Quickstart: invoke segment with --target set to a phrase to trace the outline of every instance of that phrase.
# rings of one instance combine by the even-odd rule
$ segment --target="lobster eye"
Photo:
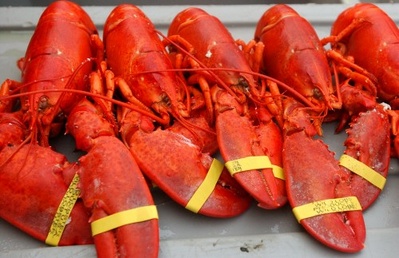
[[[45,95],[41,95],[43,96],[40,96],[38,103],[38,107],[39,111],[43,111],[48,107],[48,103],[49,97]]]

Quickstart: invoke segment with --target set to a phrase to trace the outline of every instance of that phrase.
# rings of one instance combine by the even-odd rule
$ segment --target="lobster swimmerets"
[[[265,45],[263,56],[263,68],[266,74],[281,80],[301,92],[315,104],[314,108],[305,107],[290,98],[284,98],[284,126],[283,165],[286,182],[288,198],[296,216],[305,229],[317,239],[329,247],[345,252],[356,252],[362,250],[365,237],[365,225],[361,210],[362,199],[363,195],[357,195],[356,189],[360,192],[367,189],[358,177],[341,167],[327,147],[322,141],[311,139],[318,133],[322,133],[320,127],[328,108],[341,108],[342,104],[339,97],[334,96],[340,92],[332,87],[332,79],[324,49],[316,33],[308,21],[301,17],[291,8],[285,5],[276,5],[265,12],[259,21],[255,34],[255,39],[262,41]],[[369,142],[373,147],[385,149],[382,155],[390,154],[386,150],[389,137],[387,114],[384,109],[378,107],[373,111],[368,111],[352,121],[349,137],[345,144],[348,146],[347,153],[371,166],[375,162],[381,159],[380,153],[374,153],[370,145],[362,144],[368,139],[369,131],[358,131],[358,124],[365,121],[379,125],[378,130],[381,141]],[[310,217],[302,217],[303,208],[308,204],[317,202],[313,205],[326,205],[332,203],[331,209],[335,209],[334,205],[348,201],[354,194],[360,202],[354,210],[349,209],[336,213],[331,213]],[[362,154],[361,158],[355,155],[353,149]],[[383,161],[390,160],[386,156],[382,156]],[[343,87],[351,87],[348,83]],[[369,130],[376,130],[373,126]],[[304,150],[304,145],[309,151]]]
[[[119,110],[118,119],[120,126],[121,136],[130,150],[145,175],[180,205],[204,215],[218,217],[229,217],[236,216],[248,209],[251,199],[225,171],[221,172],[222,167],[216,170],[210,170],[212,159],[208,152],[204,152],[203,142],[215,142],[200,140],[204,137],[212,139],[214,135],[211,128],[206,128],[207,124],[205,118],[201,116],[201,107],[191,110],[191,103],[187,104],[183,101],[191,98],[184,89],[185,85],[176,73],[172,72],[173,67],[162,43],[152,23],[138,7],[128,4],[116,6],[107,19],[104,28],[104,41],[107,61],[109,68],[115,75],[113,81],[121,91],[126,99],[142,108],[144,112],[139,112],[128,110]],[[207,175],[215,176],[214,172],[221,173],[220,177],[216,176],[213,187],[208,188],[209,196],[200,202],[194,200],[198,195],[193,194],[204,184]],[[200,128],[193,126],[194,120],[198,121]],[[167,129],[157,128],[153,121]],[[185,132],[180,131],[182,124]],[[192,209],[192,202],[196,203]],[[160,116],[156,117],[153,112]]]
[[[247,169],[233,175],[240,185],[254,197],[262,208],[273,209],[283,206],[286,202],[286,196],[284,182],[281,178],[275,177],[271,164],[275,167],[281,166],[281,132],[273,120],[272,116],[266,107],[258,104],[260,102],[274,102],[266,98],[270,95],[260,93],[261,89],[252,75],[252,71],[244,52],[234,40],[224,25],[215,17],[198,8],[187,8],[179,13],[173,20],[168,31],[168,40],[186,48],[191,53],[182,58],[178,58],[179,52],[184,53],[171,44],[171,55],[176,56],[176,60],[181,60],[181,68],[193,68],[194,72],[189,75],[188,82],[199,85],[204,92],[211,91],[214,108],[216,120],[210,123],[215,123],[219,148],[224,161],[232,163],[240,163],[239,159],[261,156],[267,156],[271,163],[268,168],[265,161],[260,168]],[[220,70],[212,70],[212,68],[220,68]],[[175,62],[180,66],[180,61]],[[252,102],[251,98],[257,100]]]

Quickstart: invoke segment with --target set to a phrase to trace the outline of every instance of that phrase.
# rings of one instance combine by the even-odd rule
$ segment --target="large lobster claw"
[[[284,178],[277,172],[282,165],[281,148],[282,150],[282,137],[280,128],[270,119],[264,121],[261,114],[257,114],[258,121],[253,121],[249,116],[240,114],[238,110],[242,106],[233,97],[225,91],[218,90],[216,100],[216,109],[218,113],[216,119],[216,127],[220,152],[226,161],[226,166],[243,188],[250,192],[252,197],[258,201],[258,206],[267,209],[275,209],[281,207],[287,202]],[[252,163],[260,156],[268,160],[260,167],[247,170],[242,167],[242,161],[249,158],[253,159]],[[257,109],[259,113],[267,112],[264,107],[259,106]],[[229,106],[234,108],[221,111],[223,106]]]
[[[92,243],[92,239],[89,226],[87,222],[89,217],[87,212],[82,203],[73,193],[76,188],[66,171],[69,165],[65,156],[52,150],[48,147],[43,147],[36,144],[24,144],[23,140],[27,131],[21,119],[22,113],[0,113],[0,154],[0,217],[37,239],[51,245],[61,245],[88,244]],[[68,207],[67,203],[72,203]]]
[[[251,199],[250,197],[235,181],[228,173],[219,162],[203,151],[188,134],[179,132],[185,128],[181,128],[177,124],[165,130],[159,129],[152,131],[145,130],[143,124],[150,124],[142,121],[150,120],[150,119],[135,112],[130,112],[125,118],[121,128],[122,136],[126,141],[132,154],[145,174],[152,181],[175,201],[190,210],[205,215],[215,217],[232,217],[241,214],[250,207]],[[126,127],[134,123],[137,125],[138,130],[131,134]],[[197,128],[198,137],[202,130]],[[197,198],[202,195],[207,198]],[[132,135],[129,139],[126,135]],[[174,128],[178,126],[178,131]]]
[[[389,168],[391,154],[390,126],[388,111],[386,106],[381,104],[372,109],[361,113],[352,120],[350,129],[347,129],[348,137],[344,144],[346,147],[345,153],[340,160],[340,165],[346,168],[350,174],[351,190],[354,195],[358,198],[363,210],[366,210],[377,198],[384,187]]]
[[[80,158],[75,168],[80,178],[79,188],[86,207],[90,208],[92,215],[90,220],[98,257],[157,257],[159,245],[159,235],[157,211],[147,184],[137,164],[126,147],[114,134],[114,129],[103,117],[101,111],[97,110],[93,104],[87,100],[83,100],[80,104],[75,107],[68,118],[67,129],[74,136],[78,146],[88,153]]]
[[[339,163],[335,160],[334,155],[322,141],[311,139],[312,135],[305,130],[286,130],[284,135],[283,162],[287,188],[288,199],[298,220],[310,234],[326,245],[337,250],[345,252],[358,252],[364,247],[365,233],[365,226],[362,211],[370,206],[380,193],[388,171],[390,154],[390,136],[388,115],[382,106],[377,106],[375,109],[362,113],[352,121],[345,144],[347,148]],[[301,116],[300,112],[295,115]],[[297,113],[299,109],[294,109]],[[355,173],[350,172],[348,168]]]

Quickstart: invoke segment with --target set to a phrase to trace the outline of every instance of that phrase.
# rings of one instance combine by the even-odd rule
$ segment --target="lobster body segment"
[[[181,87],[180,82],[174,72],[169,71],[172,67],[171,61],[168,58],[164,47],[156,32],[153,24],[148,19],[143,12],[133,5],[126,4],[117,6],[107,19],[103,35],[109,69],[117,76],[124,79],[130,87],[134,96],[138,96],[141,103],[150,108],[165,118],[169,112],[173,112],[177,115],[181,115],[186,116],[184,104],[181,103]],[[124,45],[120,43],[121,35],[123,36]],[[134,50],[128,50],[129,46],[134,46]],[[167,118],[166,125],[171,118]],[[135,15],[131,15],[134,11]]]

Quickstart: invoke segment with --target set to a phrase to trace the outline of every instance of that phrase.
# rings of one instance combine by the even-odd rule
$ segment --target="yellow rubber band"
[[[386,182],[386,178],[379,173],[360,161],[348,155],[343,154],[340,159],[340,165],[350,170],[354,173],[360,176],[375,186],[382,190],[384,187]]]
[[[304,219],[320,215],[339,212],[351,211],[362,210],[360,203],[357,198],[358,197],[352,196],[347,197],[331,199],[327,199],[318,201],[295,207],[292,210],[298,222]]]
[[[69,186],[61,202],[60,203],[47,236],[45,243],[49,245],[57,246],[59,242],[64,231],[65,227],[68,223],[69,217],[72,210],[80,194],[80,190],[76,187],[79,181],[79,177],[76,173]]]
[[[268,156],[251,156],[243,158],[242,158],[226,162],[225,165],[228,170],[232,176],[237,173],[245,171],[258,169],[271,168],[273,171],[273,175],[277,178],[284,180],[285,179],[284,177],[283,170],[281,167],[272,164]]]
[[[146,221],[153,219],[158,219],[158,214],[157,209],[155,205],[148,205],[127,210],[115,213],[92,222],[91,225],[92,236],[109,231],[122,226],[130,224],[135,223]]]
[[[213,159],[211,166],[204,180],[201,184],[197,189],[187,204],[185,208],[195,213],[197,213],[201,208],[208,198],[213,191],[221,174],[223,170],[224,166],[219,160],[215,159]]]

